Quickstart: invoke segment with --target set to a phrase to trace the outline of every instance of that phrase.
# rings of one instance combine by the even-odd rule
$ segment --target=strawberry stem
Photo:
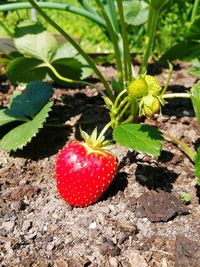
[[[175,137],[170,135],[171,134],[163,133],[164,138],[171,141],[180,147],[180,148],[191,160],[192,161],[194,162],[196,154],[191,148],[186,145],[186,144]]]
[[[120,120],[123,116],[126,111],[129,107],[130,106],[130,102],[129,101],[126,105],[117,117],[116,121],[117,120],[118,123]]]
[[[169,85],[173,70],[173,65],[169,62],[168,61],[169,71],[167,81],[165,86],[162,90],[162,95],[161,93],[162,97],[165,93]]]
[[[119,105],[116,110],[116,113],[119,113],[120,109],[128,102],[130,103],[130,97],[128,96],[126,97],[125,97]]]
[[[114,122],[112,120],[108,123],[107,123],[100,133],[97,139],[96,138],[96,142],[94,142],[93,146],[96,147],[100,146],[102,139],[104,135],[109,128],[113,126]]]
[[[161,97],[164,99],[171,98],[191,98],[191,95],[188,93],[171,93],[167,94],[165,94]]]
[[[124,94],[128,91],[126,89],[121,92],[119,94],[116,98],[115,103],[114,101],[113,109],[117,109],[118,103],[120,100],[120,99],[123,95]]]
[[[99,87],[94,84],[84,81],[73,80],[63,76],[59,74],[55,68],[54,67],[54,66],[48,63],[45,63],[45,67],[46,65],[54,74],[57,78],[65,82],[70,83],[82,84],[87,85],[91,87],[94,87],[99,93],[105,97],[106,97],[106,95]]]

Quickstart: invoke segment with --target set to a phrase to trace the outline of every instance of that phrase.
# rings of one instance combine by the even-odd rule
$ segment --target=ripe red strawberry
[[[57,187],[58,191],[63,199],[68,203],[73,206],[78,206],[82,207],[87,206],[97,201],[102,195],[110,185],[116,173],[117,169],[117,161],[114,155],[102,149],[93,148],[85,142],[73,141],[65,146],[62,150],[58,153],[56,161],[56,177]]]

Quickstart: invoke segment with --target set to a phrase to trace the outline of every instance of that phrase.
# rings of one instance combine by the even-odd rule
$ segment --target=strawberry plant
[[[27,83],[36,80],[55,80],[59,82],[71,83],[75,79],[81,80],[86,78],[92,74],[92,70],[85,61],[70,44],[64,44],[59,47],[54,36],[47,31],[41,24],[24,21],[17,25],[14,32],[14,42],[17,52],[6,55],[9,61],[6,69],[6,73],[10,81],[15,84],[20,82]]]
[[[149,154],[158,159],[162,148],[162,143],[164,139],[169,139],[177,144],[190,158],[194,162],[195,168],[195,174],[198,178],[198,184],[200,184],[200,172],[199,149],[195,152],[181,141],[166,133],[162,133],[159,129],[142,123],[145,117],[152,118],[154,114],[162,112],[162,106],[167,104],[166,99],[176,97],[191,98],[198,120],[200,119],[199,102],[199,85],[195,85],[190,93],[178,93],[166,94],[166,90],[170,81],[173,66],[169,63],[169,74],[165,85],[163,88],[155,78],[147,73],[147,64],[150,58],[159,16],[161,10],[169,0],[146,0],[148,7],[147,35],[144,50],[143,60],[138,74],[137,72],[133,69],[126,28],[127,27],[123,4],[121,0],[114,2],[109,0],[105,1],[97,0],[98,14],[103,22],[106,33],[109,37],[113,45],[117,74],[117,78],[113,79],[111,85],[106,79],[97,66],[94,61],[70,35],[65,31],[43,11],[36,1],[30,0],[28,1],[48,23],[52,26],[60,33],[91,68],[104,86],[103,90],[97,87],[96,88],[102,95],[110,115],[110,120],[98,135],[95,129],[90,137],[82,131],[84,142],[81,143],[76,141],[65,146],[58,155],[56,163],[56,173],[58,190],[63,198],[72,205],[79,206],[86,206],[98,200],[111,182],[115,175],[117,166],[115,157],[108,152],[110,143],[114,140],[117,143],[130,149]],[[64,77],[62,71],[63,66],[56,69],[56,61],[63,62],[58,51],[59,56],[55,59],[57,51],[53,41],[49,37],[45,45],[44,52],[38,44],[38,35],[34,35],[31,40],[37,40],[36,50],[31,51],[21,43],[23,48],[21,52],[28,57],[22,55],[22,62],[29,60],[30,56],[34,56],[36,64],[31,66],[30,76],[38,69],[41,76],[45,68],[48,68],[55,76],[61,80],[71,83],[80,81],[81,76],[78,71],[84,66],[77,64],[77,77]],[[27,133],[27,138],[19,145],[7,147],[2,145],[0,146],[6,150],[15,150],[24,146],[30,139],[29,133]],[[113,129],[113,140],[105,140],[105,134],[110,127]],[[17,70],[16,65],[12,66],[12,61],[7,72],[14,76]],[[3,113],[5,122],[7,117],[13,114],[8,108]],[[33,123],[34,119],[39,117],[36,110],[31,118],[31,122],[23,123]],[[24,38],[20,33],[15,43],[19,45],[20,38]],[[36,123],[37,131],[44,122],[44,117],[40,125]],[[26,119],[22,116],[18,117],[14,116],[15,119]],[[70,186],[74,186],[72,193],[69,193]],[[72,62],[75,64],[76,56],[73,56]],[[6,136],[0,141],[5,144]],[[10,140],[12,136],[12,132],[8,133]],[[103,182],[106,175],[108,180]],[[81,188],[85,193],[81,194]],[[48,46],[50,42],[50,50]]]

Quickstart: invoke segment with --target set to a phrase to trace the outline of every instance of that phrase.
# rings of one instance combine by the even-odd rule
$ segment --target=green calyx
[[[111,143],[113,141],[109,140],[105,140],[105,138],[104,134],[106,131],[110,126],[109,122],[103,129],[99,135],[97,135],[97,127],[94,129],[91,135],[89,135],[84,131],[81,128],[80,131],[81,136],[85,142],[91,149],[96,150],[101,150],[108,149],[108,147]]]

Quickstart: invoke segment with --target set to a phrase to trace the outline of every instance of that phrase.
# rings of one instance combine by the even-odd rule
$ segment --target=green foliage
[[[197,183],[200,187],[200,149],[199,147],[195,158],[195,175],[197,178]]]
[[[189,67],[187,71],[191,74],[197,77],[200,77],[200,61],[197,59],[196,59],[192,61],[192,66],[190,68]]]
[[[42,25],[37,23],[35,24],[30,23],[25,21],[25,22],[21,23],[15,28],[14,39],[14,44],[18,51],[26,57],[31,57],[36,58],[45,62],[46,60],[48,63],[56,52],[57,48],[57,43],[55,39]]]
[[[147,20],[148,16],[148,5],[143,1],[136,0],[138,1],[132,0],[130,1],[126,0],[128,1],[123,1],[124,14],[126,23],[130,25],[136,26],[144,24]]]
[[[45,66],[43,66],[42,61],[38,60],[39,59],[31,58],[20,57],[10,61],[7,67],[6,72],[7,75],[12,84],[23,82],[26,83],[36,80],[41,80],[45,79],[48,72],[48,68]]]
[[[184,204],[189,204],[191,200],[191,194],[187,192],[186,192],[182,195],[181,199]]]
[[[146,2],[150,5],[155,9],[157,10],[162,8],[169,0],[145,0],[145,2]]]
[[[51,77],[54,80],[58,80],[59,82],[60,77],[56,76],[57,72],[62,76],[70,80],[78,80],[86,78],[91,75],[93,71],[91,69],[86,62],[77,52],[72,46],[68,44],[58,47],[57,43],[54,37],[40,24],[23,23],[18,26],[15,31],[15,35],[14,42],[17,49],[20,54],[20,57],[14,58],[8,65],[7,70],[7,74],[12,83],[21,82],[27,83],[36,80],[41,80],[46,79]]]
[[[167,51],[165,53],[161,58],[161,60],[175,60],[173,59],[187,60],[189,61],[194,59],[200,56],[200,42],[199,44],[200,36],[200,30],[199,25],[200,21],[200,17],[197,17],[193,23],[189,25],[184,36],[184,39],[175,45],[173,46]]]
[[[8,133],[4,135],[0,142],[0,148],[6,151],[16,151],[17,149],[21,149],[38,133],[39,129],[43,127],[43,125],[47,118],[53,104],[50,100],[53,94],[52,88],[49,84],[38,81],[28,84],[24,92],[14,94],[11,100],[9,107],[2,110],[0,110],[0,128],[6,125],[14,122],[18,122]]]
[[[161,152],[163,138],[160,132],[157,128],[150,126],[138,124],[123,124],[114,128],[113,136],[116,142],[121,145],[125,146],[129,148],[134,149],[140,152],[147,153],[157,158],[160,154],[160,150]]]
[[[198,83],[194,85],[193,86],[191,90],[191,97],[195,112],[199,125],[200,125],[200,84]]]

